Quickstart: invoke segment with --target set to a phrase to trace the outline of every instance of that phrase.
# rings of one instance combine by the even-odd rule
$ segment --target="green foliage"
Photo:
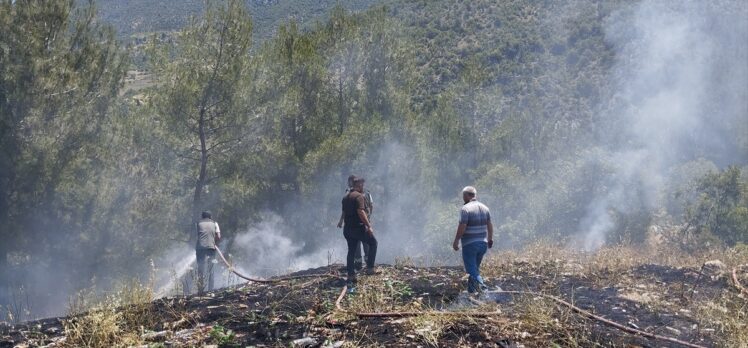
[[[163,83],[151,90],[149,96],[156,118],[168,130],[167,139],[177,156],[195,164],[183,174],[195,182],[192,208],[186,216],[195,218],[201,209],[208,208],[202,197],[209,185],[221,178],[223,174],[216,162],[229,159],[240,146],[251,146],[245,138],[249,119],[243,104],[247,97],[240,94],[246,87],[243,77],[249,70],[249,50],[251,41],[252,25],[248,14],[239,1],[230,1],[224,6],[211,3],[203,17],[194,19],[190,25],[182,31],[174,45],[152,48],[151,69]]]
[[[205,1],[196,0],[166,1],[155,0],[146,2],[126,0],[101,0],[97,2],[100,8],[99,13],[102,20],[113,25],[121,35],[126,36],[155,32],[177,31],[182,29],[189,24],[189,19],[193,16],[198,16],[205,12]],[[244,3],[249,11],[256,26],[255,36],[261,41],[271,38],[279,26],[287,22],[290,17],[306,21],[309,25],[314,20],[325,19],[329,10],[337,6],[342,6],[350,10],[363,10],[380,1],[374,0],[350,0],[342,2],[335,0],[245,0]]]
[[[113,116],[112,106],[115,102],[127,64],[126,53],[119,47],[112,30],[94,21],[95,8],[90,4],[75,9],[71,0],[50,3],[42,1],[3,1],[0,5],[0,137],[0,222],[3,226],[3,241],[0,245],[0,283],[13,287],[13,283],[24,283],[27,276],[11,276],[15,272],[26,270],[48,260],[65,260],[72,277],[88,274],[103,258],[90,259],[71,253],[69,247],[97,250],[94,256],[101,255],[112,239],[107,227],[110,221],[100,218],[112,210],[121,208],[117,196],[101,195],[97,184],[108,158],[108,153],[99,151],[101,144],[107,142],[111,134],[107,131]],[[50,295],[70,286],[67,279],[57,276],[57,286],[34,289]]]
[[[698,197],[697,201],[689,203],[686,209],[686,217],[689,227],[693,227],[697,234],[713,234],[723,241],[730,245],[748,242],[748,182],[741,175],[741,170],[733,165],[723,171],[708,174],[698,180],[696,187]]]
[[[432,252],[448,256],[461,200],[456,195],[462,186],[475,183],[482,199],[492,210],[500,246],[514,245],[541,235],[559,239],[576,234],[592,199],[612,191],[608,178],[621,163],[600,160],[608,150],[596,146],[600,136],[610,136],[611,145],[626,143],[620,119],[601,118],[612,92],[608,81],[615,55],[602,30],[610,13],[632,6],[620,0],[563,2],[533,1],[393,1],[357,14],[347,9],[368,7],[373,1],[354,1],[332,9],[323,21],[310,24],[308,13],[330,8],[331,1],[278,1],[258,11],[256,2],[224,1],[166,3],[154,1],[155,6],[164,6],[162,24],[143,20],[148,31],[182,29],[175,34],[154,34],[143,58],[155,83],[138,95],[120,92],[128,60],[110,30],[93,21],[94,7],[80,6],[74,11],[73,1],[20,1],[0,3],[0,224],[4,229],[0,252],[0,283],[32,281],[11,277],[11,272],[52,265],[55,270],[42,279],[75,290],[94,276],[106,287],[114,279],[147,269],[148,260],[184,236],[199,209],[211,208],[229,240],[268,211],[283,214],[283,234],[309,250],[328,249],[341,238],[334,226],[347,174],[365,174],[378,203],[373,219],[377,230],[398,236],[398,243],[412,246],[412,256]],[[674,164],[664,196],[670,216],[684,214],[695,230],[715,235],[731,244],[747,241],[746,181],[735,168],[708,175],[690,187],[691,179],[719,168],[707,159]],[[642,192],[634,192],[629,208],[608,212],[620,228],[614,235],[619,240],[640,240],[653,217]],[[102,13],[133,12],[127,23],[137,22],[147,7],[133,9],[135,2],[106,1]],[[217,344],[231,334],[215,328]],[[392,283],[392,292],[405,293],[411,290]],[[203,15],[184,20],[182,14],[202,11]],[[740,135],[731,142],[747,143]],[[686,209],[673,202],[684,200]]]
[[[211,330],[209,334],[214,343],[223,348],[234,347],[238,347],[239,345],[236,341],[236,337],[235,333],[231,330],[226,330],[223,326],[219,325],[214,325]]]

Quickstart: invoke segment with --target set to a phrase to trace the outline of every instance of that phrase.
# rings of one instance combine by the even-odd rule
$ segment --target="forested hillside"
[[[99,18],[104,22],[112,24],[120,36],[125,37],[135,34],[144,34],[161,31],[173,31],[182,29],[189,21],[190,17],[199,16],[204,12],[205,1],[201,0],[162,1],[158,0],[101,0],[96,2]],[[257,40],[263,41],[273,36],[279,26],[290,20],[294,20],[304,23],[312,23],[317,20],[324,20],[331,9],[338,5],[346,9],[356,11],[364,10],[379,1],[373,0],[350,0],[346,1],[330,0],[301,0],[246,0],[245,3],[255,26],[254,35]]]
[[[433,263],[452,263],[458,258],[450,249],[463,185],[476,185],[479,198],[491,208],[499,248],[513,248],[538,239],[548,239],[590,251],[607,244],[673,239],[689,249],[705,243],[728,247],[748,242],[748,91],[747,4],[741,0],[711,2],[587,0],[572,1],[391,0],[362,12],[373,1],[358,1],[330,9],[323,22],[301,25],[333,2],[272,2],[210,1],[206,9],[194,2],[169,3],[101,0],[97,5],[104,20],[94,20],[97,13],[70,0],[53,2],[19,1],[0,3],[0,221],[0,306],[17,319],[62,312],[67,296],[83,288],[106,289],[133,276],[146,280],[155,268],[169,269],[189,251],[197,211],[211,209],[226,237],[223,247],[243,268],[261,276],[338,260],[346,244],[336,226],[346,179],[350,173],[364,175],[377,205],[372,219],[378,235],[382,263],[405,257]],[[181,29],[170,41],[149,40],[144,63],[155,84],[136,93],[123,91],[129,54],[107,23],[113,23],[120,33]],[[188,20],[184,14],[204,11],[201,17]],[[140,18],[139,11],[160,15]],[[281,21],[277,31],[266,30]]]

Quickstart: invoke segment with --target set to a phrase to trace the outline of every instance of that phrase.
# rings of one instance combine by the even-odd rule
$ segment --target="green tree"
[[[111,103],[117,96],[127,65],[126,55],[119,46],[112,30],[95,22],[96,11],[92,3],[75,5],[73,0],[53,1],[7,0],[0,3],[0,224],[4,225],[0,254],[0,270],[8,272],[11,267],[21,267],[26,262],[36,263],[59,256],[65,244],[74,244],[81,234],[66,234],[86,224],[92,216],[84,203],[96,192],[71,192],[72,188],[78,188],[96,174],[96,147],[101,141],[101,131],[111,114]],[[6,272],[0,276],[2,284],[11,284]]]
[[[686,218],[687,224],[683,231],[688,232],[691,227],[698,233],[710,233],[731,245],[748,242],[748,186],[741,176],[741,170],[733,165],[721,172],[710,173],[698,180],[695,192],[698,194],[699,198],[696,202],[690,203],[686,210]]]
[[[245,136],[249,115],[244,107],[247,96],[242,93],[250,64],[249,50],[251,45],[252,23],[242,1],[232,0],[223,5],[219,2],[210,2],[203,17],[193,19],[188,27],[181,31],[173,45],[162,45],[151,50],[151,61],[153,70],[161,84],[150,92],[152,102],[156,116],[171,132],[171,144],[178,156],[193,163],[195,167],[186,176],[195,180],[190,213],[194,222],[200,210],[208,205],[205,195],[208,187],[222,177],[220,161],[227,159],[247,140]]]

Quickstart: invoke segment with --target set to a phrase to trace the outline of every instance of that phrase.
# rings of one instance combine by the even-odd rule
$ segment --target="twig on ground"
[[[538,296],[549,299],[568,308],[577,313],[600,322],[607,325],[632,334],[638,335],[652,339],[666,341],[694,348],[706,348],[703,346],[688,342],[665,336],[658,335],[625,326],[607,319],[575,306],[568,302],[557,297],[545,294],[532,292],[520,291],[498,291],[502,293]]]

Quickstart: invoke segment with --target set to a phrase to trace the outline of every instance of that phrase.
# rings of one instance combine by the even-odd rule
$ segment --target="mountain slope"
[[[205,0],[168,1],[158,0],[97,0],[97,6],[99,15],[102,21],[112,24],[121,36],[158,31],[171,31],[181,29],[188,21],[191,16],[199,15],[203,12]],[[303,23],[307,23],[318,19],[323,20],[331,8],[339,5],[348,10],[357,11],[363,10],[381,1],[377,0],[352,0],[348,1],[330,0],[247,0],[246,4],[254,21],[255,36],[257,40],[262,41],[272,36],[279,25],[293,18]]]

